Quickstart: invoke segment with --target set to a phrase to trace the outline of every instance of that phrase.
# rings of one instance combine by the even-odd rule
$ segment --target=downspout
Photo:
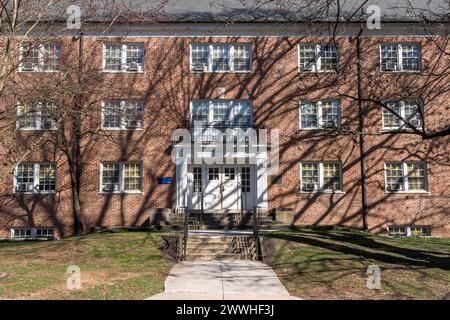
[[[366,178],[365,155],[365,139],[364,141],[365,112],[362,100],[363,99],[362,86],[362,74],[361,47],[360,38],[363,32],[363,27],[361,23],[360,30],[356,38],[357,62],[357,86],[358,108],[358,117],[359,121],[358,132],[359,141],[360,159],[361,189],[361,208],[363,227],[363,231],[368,231],[368,209],[366,195]]]

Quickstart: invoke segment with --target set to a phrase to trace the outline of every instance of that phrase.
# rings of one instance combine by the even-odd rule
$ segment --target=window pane
[[[200,167],[194,167],[193,170],[193,182],[194,192],[202,192],[202,168]]]
[[[338,127],[340,122],[340,118],[339,103],[338,101],[324,101],[326,102],[322,102],[322,119],[323,127]]]
[[[393,129],[400,128],[401,121],[400,121],[399,117],[395,115],[390,111],[386,108],[384,106],[382,110],[383,116],[383,126],[384,128]],[[401,114],[401,110],[400,106],[398,102],[387,102],[386,105],[388,107],[400,115]]]
[[[325,46],[321,46],[320,53],[320,70],[335,70],[337,69],[338,57],[338,52],[336,46],[327,45]]]
[[[219,180],[219,169],[217,168],[208,168],[208,180],[217,180],[215,181]]]
[[[125,127],[128,129],[142,128],[143,118],[143,103],[139,102],[136,102],[130,101],[125,103],[124,115]]]
[[[411,190],[424,190],[426,189],[425,184],[425,173],[424,164],[422,163],[408,163],[407,165],[408,183],[408,189]]]
[[[41,110],[40,129],[46,130],[55,128],[57,120],[57,109],[56,105],[52,102],[44,102],[40,104]]]
[[[302,172],[301,176],[302,178],[302,191],[311,191],[318,190],[319,188],[319,164],[315,163],[309,163],[305,164],[302,164],[301,168]]]
[[[202,126],[207,126],[208,122],[208,118],[209,102],[207,101],[195,101],[193,102],[192,103],[192,124],[193,126],[195,122],[201,122]]]
[[[121,49],[122,45],[118,44],[112,45],[113,44],[109,44],[105,45],[105,70],[120,71],[121,69]]]
[[[340,184],[340,168],[339,164],[333,163],[324,163],[323,166],[323,171],[324,189],[327,190],[339,190],[341,189]]]
[[[126,67],[128,71],[141,71],[143,70],[144,56],[144,48],[142,44],[127,44],[126,53]]]
[[[213,104],[213,120],[215,125],[220,126],[227,126],[229,123],[231,107],[231,103],[228,101],[214,101]]]
[[[229,69],[229,46],[227,45],[214,45],[213,48],[212,61],[213,67],[212,65],[213,71],[228,71]]]
[[[405,71],[412,71],[419,70],[419,49],[418,45],[402,45],[402,69]]]
[[[102,191],[106,192],[111,191],[118,191],[120,190],[119,185],[119,164],[117,163],[109,163],[107,164],[103,164],[102,171]]]
[[[316,59],[317,59],[316,54],[316,46],[314,45],[300,45],[299,62],[300,66],[300,70],[305,71],[314,71],[314,67]]]
[[[398,59],[398,46],[395,44],[391,44],[387,45],[382,45],[381,48],[381,70],[386,71],[395,71],[399,70]]]
[[[141,168],[140,164],[134,163],[130,164],[124,164],[124,190],[127,191],[140,191],[141,189]]]
[[[317,128],[318,126],[318,117],[317,115],[318,111],[317,104],[315,103],[302,103],[301,106],[300,110],[301,114],[301,128]]]
[[[61,49],[60,45],[56,44],[47,44],[42,46],[41,51],[42,49],[42,69],[48,71],[53,71],[58,70],[58,66],[61,53]]]
[[[39,167],[39,191],[56,191],[56,166],[53,164],[40,164]]]
[[[386,184],[386,189],[389,191],[394,191],[403,190],[403,175],[402,164],[400,163],[388,163],[385,168]]]
[[[29,108],[22,106],[18,106],[17,109],[18,116],[17,123],[17,127],[20,129],[37,129],[37,116],[38,116],[36,108]]]
[[[251,190],[251,186],[250,167],[241,167],[241,191],[244,193],[249,193]]]
[[[121,101],[107,101],[109,102],[105,102],[105,104],[103,108],[103,127],[106,128],[121,128]]]
[[[233,59],[234,71],[248,71],[251,69],[250,64],[251,59],[250,58],[250,47],[245,45],[236,45],[234,46],[233,47]]]
[[[240,102],[235,102],[233,108],[233,123],[234,127],[247,128],[251,127],[252,123],[252,107],[250,103],[248,102],[242,102],[238,101]]]
[[[420,106],[413,102],[404,101],[404,106],[405,120],[410,124],[417,128],[421,128],[422,126],[422,116],[420,112]]]
[[[209,63],[208,61],[209,53],[209,45],[203,45],[197,44],[199,45],[192,45],[191,50],[191,61],[193,70],[198,71],[208,71],[208,67]]]
[[[39,46],[37,45],[26,44],[22,46],[22,54],[21,69],[24,71],[38,71],[39,69]]]
[[[34,168],[33,164],[19,164],[16,168],[16,191],[19,192],[30,192],[34,191],[34,172],[33,168]]]

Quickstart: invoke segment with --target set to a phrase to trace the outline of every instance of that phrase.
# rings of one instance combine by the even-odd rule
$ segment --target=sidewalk
[[[154,300],[195,300],[199,299],[204,300],[289,300],[298,298],[290,296],[274,272],[270,267],[263,263],[255,261],[239,260],[222,260],[218,261],[203,261],[183,262],[174,266],[165,282],[165,291],[147,299]]]

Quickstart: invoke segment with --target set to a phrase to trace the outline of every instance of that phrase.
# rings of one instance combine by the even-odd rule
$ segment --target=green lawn
[[[361,232],[342,229],[323,230],[301,228],[294,230],[276,232],[270,235],[276,242],[276,252],[272,266],[289,292],[293,295],[306,299],[441,299],[450,293],[450,239],[418,238],[390,238],[371,235]],[[366,270],[369,265],[378,265],[381,270],[381,290],[371,290],[366,287],[367,277]]]
[[[133,232],[123,231],[112,233],[97,233],[85,236],[64,239],[57,241],[33,242],[0,242],[0,299],[142,299],[163,291],[165,278],[174,263],[165,257],[158,248],[163,233],[155,232]],[[67,276],[66,272],[69,265],[76,265],[80,267],[81,273],[81,290],[68,290],[66,284]]]

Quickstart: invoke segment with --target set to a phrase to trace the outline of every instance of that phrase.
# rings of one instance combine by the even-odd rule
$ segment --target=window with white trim
[[[57,129],[58,110],[54,102],[40,102],[36,106],[28,108],[19,104],[16,108],[17,117],[16,124],[16,129],[21,130],[53,130]]]
[[[191,44],[191,71],[200,72],[247,72],[251,71],[251,44],[211,44],[206,43],[202,44]]]
[[[15,179],[15,193],[52,193],[56,192],[56,163],[21,163],[16,166],[14,175]]]
[[[113,72],[142,72],[144,69],[144,47],[143,43],[128,43],[124,44],[103,44],[103,70]]]
[[[24,72],[42,72],[57,71],[59,66],[61,54],[61,45],[53,43],[49,43],[47,44],[24,44],[20,46],[20,60],[19,71]]]
[[[420,48],[418,44],[406,44],[391,43],[380,45],[380,57],[381,71],[416,71],[420,70]]]
[[[105,162],[101,164],[101,191],[109,193],[110,192],[142,192],[142,167],[141,163],[137,162]]]
[[[134,101],[115,100],[111,101],[105,101],[102,106],[102,128],[105,129],[128,130],[139,129],[143,127],[143,115],[144,103],[140,101]]]
[[[385,175],[386,191],[390,192],[401,191],[427,191],[427,184],[426,167],[425,163],[421,162],[389,162],[385,164]]]
[[[395,237],[422,237],[431,236],[431,227],[425,226],[388,226],[388,236]]]
[[[305,102],[300,102],[300,129],[311,129],[332,128],[336,128],[340,127],[340,102],[336,100],[337,101],[327,101]]]
[[[405,122],[419,129],[422,128],[422,120],[423,114],[421,104],[411,101],[388,101],[383,103],[408,122]],[[382,121],[383,129],[387,130],[404,129],[410,128],[395,114],[386,108],[382,106]]]
[[[26,228],[12,228],[11,231],[11,238],[16,239],[34,239],[38,238],[53,239],[54,237],[54,228],[45,228],[47,227],[41,228],[43,227],[35,228],[28,227]]]
[[[342,170],[340,162],[326,162],[309,162],[301,163],[301,191],[304,192],[327,191],[342,191]]]
[[[250,101],[236,100],[195,100],[191,102],[191,125],[193,126],[196,122],[201,123],[203,127],[211,126],[223,127],[246,128],[250,128],[252,125],[252,105]]]
[[[299,65],[300,71],[308,71],[312,72],[327,71],[336,71],[338,68],[339,55],[338,48],[333,45],[307,44],[299,44]]]

